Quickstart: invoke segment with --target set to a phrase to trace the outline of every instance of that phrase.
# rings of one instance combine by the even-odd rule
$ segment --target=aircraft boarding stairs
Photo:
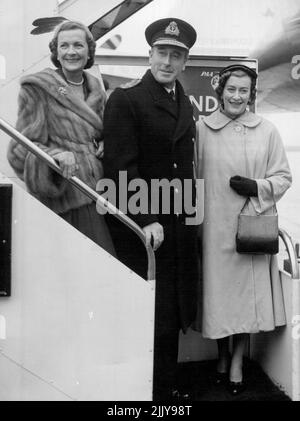
[[[87,400],[106,401],[152,401],[152,391],[155,277],[155,261],[152,249],[147,249],[149,259],[148,282],[142,279],[30,195],[25,190],[2,175],[0,179],[0,190],[12,185],[11,295],[0,294],[0,401],[18,400],[23,401],[83,401]],[[299,340],[300,334],[300,291],[299,266],[293,244],[289,236],[282,229],[280,234],[289,256],[289,271],[280,270],[287,314],[287,326],[274,332],[252,336],[246,366],[246,371],[253,384],[247,393],[236,399],[249,400],[300,400]],[[192,331],[180,337],[180,367],[182,374],[182,381],[192,392],[195,400],[231,400],[225,390],[216,390],[210,386],[209,375],[213,368],[216,355],[216,341],[203,340],[199,332]],[[0,118],[0,128],[8,135],[27,145],[33,153],[38,153],[29,141]],[[142,231],[125,218],[121,217],[144,241]],[[100,200],[103,206],[110,206],[94,192],[85,191],[96,201]],[[59,168],[51,158],[43,156],[50,166],[59,172]],[[82,191],[87,189],[74,176],[71,181]],[[2,248],[5,252],[6,239],[1,238]],[[281,393],[269,379],[286,393]],[[0,206],[0,219],[3,211]]]

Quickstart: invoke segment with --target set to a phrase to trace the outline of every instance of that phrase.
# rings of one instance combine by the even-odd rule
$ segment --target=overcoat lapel
[[[188,97],[186,96],[180,83],[177,80],[176,87],[176,92],[178,96],[179,111],[178,116],[177,125],[175,130],[174,139],[174,143],[176,143],[184,134],[187,131],[191,124],[191,105],[190,105]]]
[[[166,91],[154,78],[150,70],[149,69],[143,78],[143,81],[146,85],[149,91],[153,98],[156,107],[162,109],[171,115],[176,119],[176,127],[173,138],[174,145],[185,133],[191,125],[191,106],[188,98],[185,94],[183,89],[180,83],[176,80],[176,94],[178,97],[178,110],[170,104],[170,100]]]
[[[153,98],[155,106],[158,108],[162,109],[171,115],[176,119],[177,119],[177,114],[176,107],[172,107],[172,105],[170,102],[167,91],[155,80],[150,70],[149,69],[143,78],[143,81],[146,85],[149,91]]]
[[[149,91],[153,98],[156,107],[162,109],[171,115],[175,118],[177,122],[173,140],[174,143],[181,138],[190,126],[191,122],[191,109],[189,101],[183,90],[181,85],[177,80],[176,85],[176,95],[178,95],[178,108],[176,111],[176,107],[172,107],[167,93],[163,87],[155,80],[150,70],[149,69],[143,78],[143,81],[146,85],[148,87]]]

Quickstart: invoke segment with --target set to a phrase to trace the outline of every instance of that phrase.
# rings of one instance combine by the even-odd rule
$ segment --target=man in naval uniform
[[[195,318],[196,306],[196,286],[198,277],[197,256],[196,226],[187,224],[187,214],[183,203],[184,193],[184,181],[189,181],[188,197],[195,204],[195,180],[194,155],[195,129],[192,107],[177,78],[185,68],[188,57],[189,50],[196,41],[196,32],[187,22],[175,18],[169,18],[156,21],[147,27],[145,34],[150,47],[150,68],[142,79],[116,89],[111,95],[107,103],[104,116],[104,176],[115,181],[118,188],[120,170],[125,171],[128,180],[141,179],[145,181],[149,188],[145,194],[149,200],[147,212],[132,213],[128,209],[128,215],[144,230],[148,243],[152,243],[156,256],[156,282],[153,399],[187,399],[188,395],[179,381],[177,373],[178,343],[178,335],[181,328],[185,333]],[[145,278],[147,266],[146,255],[141,241],[124,225],[111,215],[107,219],[119,259],[134,271]],[[170,208],[166,213],[162,206],[162,194],[154,199],[151,195],[151,180],[164,180],[171,181],[176,179],[182,187],[182,191],[178,188],[170,189]],[[182,210],[178,210],[178,203],[182,203]]]

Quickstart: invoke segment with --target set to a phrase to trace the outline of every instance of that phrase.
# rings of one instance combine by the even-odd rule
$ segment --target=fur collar
[[[25,85],[28,84],[36,86],[48,93],[46,94],[53,96],[58,102],[90,123],[98,130],[102,130],[103,127],[100,112],[105,103],[106,95],[101,88],[100,83],[96,78],[87,72],[84,72],[87,81],[89,93],[87,100],[85,101],[78,97],[73,91],[66,81],[53,69],[47,68],[40,72],[26,76],[21,79],[21,85]]]

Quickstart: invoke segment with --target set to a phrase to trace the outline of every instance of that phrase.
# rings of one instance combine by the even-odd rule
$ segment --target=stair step
[[[241,394],[237,396],[232,396],[226,389],[225,385],[220,386],[216,386],[212,383],[211,379],[215,370],[217,361],[212,360],[199,362],[181,363],[179,365],[180,380],[182,388],[190,392],[194,401],[290,401],[291,399],[273,383],[256,362],[245,358],[244,367],[244,376],[247,386],[246,390]]]

